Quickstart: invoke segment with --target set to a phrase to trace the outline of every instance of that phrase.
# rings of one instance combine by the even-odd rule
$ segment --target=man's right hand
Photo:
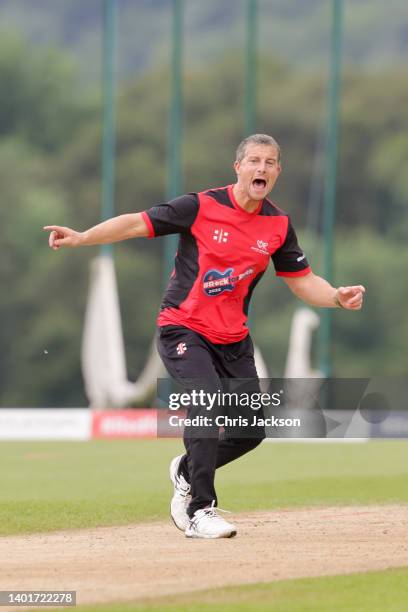
[[[50,231],[49,240],[49,245],[53,250],[57,250],[63,247],[76,247],[82,245],[82,239],[83,235],[81,233],[71,229],[67,227],[57,226],[51,225],[53,226],[45,226],[43,229],[46,231]]]
[[[94,226],[83,232],[78,232],[68,227],[53,225],[44,227],[44,231],[50,231],[49,241],[49,245],[53,250],[57,250],[62,247],[70,247],[87,246],[107,244],[138,237],[146,237],[150,235],[150,231],[143,217],[142,213],[130,213],[108,219]]]

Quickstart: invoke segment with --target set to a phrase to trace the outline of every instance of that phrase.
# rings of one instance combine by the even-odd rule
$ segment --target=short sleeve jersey
[[[192,193],[153,207],[142,214],[149,229],[149,237],[159,236],[176,233],[180,234],[174,269],[164,296],[158,320],[158,326],[180,325],[196,331],[214,343],[223,344],[240,341],[248,335],[247,319],[249,304],[253,292],[272,258],[277,276],[305,276],[311,271],[305,255],[300,248],[289,216],[268,199],[261,201],[257,210],[250,214],[237,204],[233,192],[233,185],[222,188],[212,189],[199,193]]]

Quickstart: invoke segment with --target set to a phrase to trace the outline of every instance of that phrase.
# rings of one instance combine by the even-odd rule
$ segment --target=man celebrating
[[[253,291],[272,259],[277,276],[282,276],[293,293],[306,303],[319,307],[338,307],[356,311],[362,307],[364,287],[360,285],[334,288],[325,280],[312,272],[306,257],[300,248],[289,216],[267,198],[281,172],[279,144],[269,135],[255,134],[247,138],[238,146],[234,167],[237,179],[233,185],[183,196],[140,213],[120,215],[82,232],[54,225],[44,227],[50,232],[49,244],[52,249],[105,244],[138,237],[152,237],[176,233],[180,235],[174,269],[164,296],[158,319],[158,351],[170,375],[179,382],[196,379],[205,380],[213,389],[222,388],[221,379],[257,379],[253,346],[246,323],[250,299]],[[187,537],[208,538],[233,537],[237,528],[217,514],[217,498],[214,486],[215,470],[255,448],[263,437],[230,437],[227,430],[222,436],[204,437],[184,434],[185,454],[173,459],[170,466],[170,476],[174,486],[174,494],[171,503],[171,515],[176,525]]]

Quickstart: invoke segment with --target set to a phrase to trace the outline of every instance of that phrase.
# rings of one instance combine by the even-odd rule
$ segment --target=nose
[[[260,161],[257,167],[257,172],[264,173],[265,173],[266,169],[266,162],[264,161]]]

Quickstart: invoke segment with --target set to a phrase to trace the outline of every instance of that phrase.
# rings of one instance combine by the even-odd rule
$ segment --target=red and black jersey
[[[309,264],[299,245],[288,215],[267,199],[260,202],[258,209],[250,214],[238,205],[233,194],[233,185],[222,188],[212,189],[199,193],[192,193],[153,207],[142,214],[149,229],[149,237],[178,233],[180,237],[175,260],[175,267],[165,294],[158,319],[158,325],[181,325],[200,333],[212,342],[224,344],[240,341],[249,333],[246,324],[249,305],[253,290],[263,275],[271,258],[278,276],[301,276],[310,273]]]

